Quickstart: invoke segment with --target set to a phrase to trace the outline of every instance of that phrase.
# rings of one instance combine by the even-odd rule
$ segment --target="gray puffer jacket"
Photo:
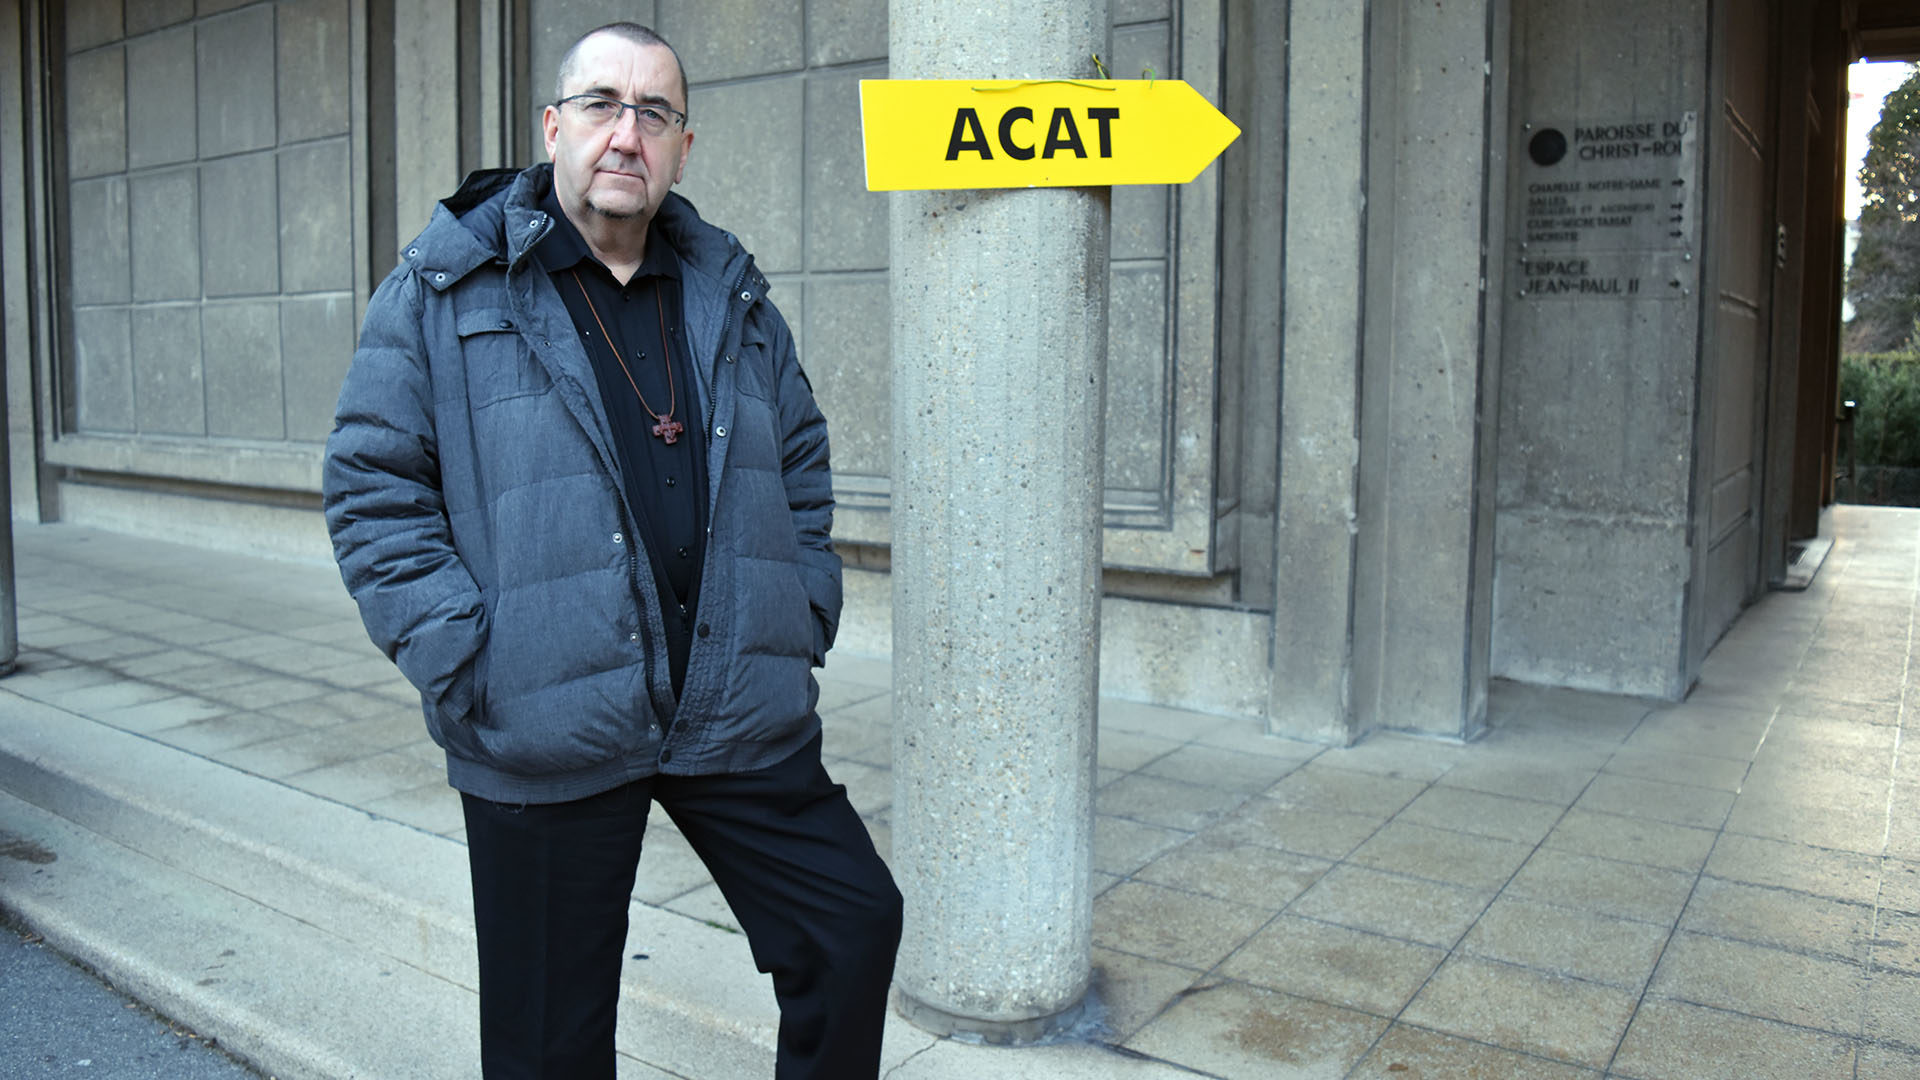
[[[742,772],[776,764],[818,733],[813,672],[833,640],[841,604],[840,561],[829,538],[833,508],[826,432],[783,317],[765,297],[767,282],[732,236],[703,222],[688,201],[670,193],[650,226],[681,254],[685,318],[708,449],[708,543],[693,645],[681,699],[673,699],[660,605],[592,369],[561,298],[530,251],[554,224],[539,209],[551,168],[477,173],[446,201],[373,296],[341,395],[324,467],[324,506],[335,554],[370,636],[420,691],[429,731],[446,752],[452,786],[495,802],[536,803],[578,799],[648,775]]]

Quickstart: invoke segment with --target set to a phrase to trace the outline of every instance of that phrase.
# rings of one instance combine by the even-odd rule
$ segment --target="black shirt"
[[[683,325],[678,254],[658,232],[650,233],[643,262],[624,286],[596,259],[549,189],[542,206],[555,224],[534,251],[542,267],[549,272],[594,367],[629,502],[640,519],[635,523],[647,550],[666,625],[670,673],[676,696],[684,685],[704,556],[706,500],[704,420]],[[670,444],[656,429],[670,421],[680,426]]]

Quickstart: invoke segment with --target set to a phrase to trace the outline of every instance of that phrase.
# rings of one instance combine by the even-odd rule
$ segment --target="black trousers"
[[[479,954],[483,1072],[487,1080],[612,1080],[615,1074],[615,1014],[632,891],[650,803],[659,802],[709,869],[746,934],[758,969],[771,975],[781,1013],[776,1080],[854,1080],[877,1075],[886,1002],[900,931],[901,897],[844,791],[824,772],[818,737],[781,764],[749,773],[696,777],[655,776],[577,802],[507,806],[464,795]]]

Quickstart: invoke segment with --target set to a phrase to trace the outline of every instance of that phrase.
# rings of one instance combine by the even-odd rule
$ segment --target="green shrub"
[[[1858,465],[1920,467],[1920,354],[1909,352],[1846,354],[1841,360],[1840,387],[1842,400],[1853,400],[1857,405],[1854,422],[1854,449]]]

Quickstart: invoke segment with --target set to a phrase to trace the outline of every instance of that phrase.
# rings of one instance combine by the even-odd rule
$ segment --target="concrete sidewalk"
[[[1887,1078],[1920,1076],[1920,771],[1901,750],[1920,582],[1920,511],[1836,507],[1834,553],[1807,592],[1770,594],[1735,625],[1684,705],[1497,684],[1491,735],[1466,747],[1383,733],[1342,751],[1262,736],[1259,721],[1102,701],[1094,942],[1105,1025],[1081,1043],[1018,1051],[969,1046],[892,1024],[886,1058],[893,1077],[1379,1077]],[[58,525],[17,530],[22,671],[0,683],[0,869],[0,903],[93,967],[278,1076],[461,1076],[475,1073],[471,943],[459,804],[422,729],[414,693],[368,643],[332,568],[268,562]],[[722,1079],[771,1075],[773,1003],[705,870],[662,816],[651,827],[636,895],[621,1033],[623,1076]],[[890,750],[888,665],[836,655],[822,678],[827,758],[887,854]]]

